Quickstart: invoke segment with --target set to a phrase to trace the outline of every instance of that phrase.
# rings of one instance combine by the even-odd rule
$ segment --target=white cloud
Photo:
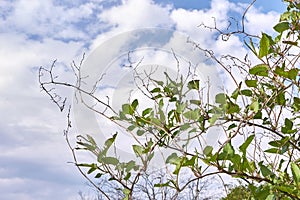
[[[103,12],[99,15],[99,19],[104,21],[112,26],[117,27],[121,29],[126,30],[143,27],[158,27],[156,26],[169,27],[173,25],[169,17],[169,13],[171,8],[170,6],[164,7],[157,5],[151,0],[123,0],[121,5],[112,7],[112,8]]]
[[[35,0],[29,1],[23,0],[19,0],[14,3],[13,9],[6,11],[6,16],[0,21],[3,25],[0,29],[2,31],[6,31],[8,30],[19,33],[25,33],[30,35],[34,37],[45,37],[69,39],[86,39],[90,37],[89,28],[85,25],[92,20],[93,14],[96,11],[100,11],[103,7],[93,3],[89,3],[80,4],[77,6],[71,7],[66,3],[57,5],[51,0],[47,0],[43,1]],[[4,8],[8,6],[5,4]]]
[[[280,14],[276,12],[272,11],[271,11],[267,13],[263,13],[258,9],[252,6],[246,15],[245,27],[246,29],[245,30],[251,34],[261,36],[261,32],[265,32],[269,34],[270,34],[274,33],[273,26],[277,24],[275,23],[278,23],[279,17]]]

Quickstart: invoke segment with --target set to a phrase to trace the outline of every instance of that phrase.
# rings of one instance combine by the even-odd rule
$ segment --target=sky
[[[79,199],[78,191],[91,192],[75,167],[69,163],[72,159],[71,154],[64,140],[63,133],[66,123],[66,113],[61,113],[58,109],[41,90],[38,83],[38,70],[40,66],[49,67],[56,58],[59,65],[57,74],[68,79],[70,74],[66,70],[72,61],[79,62],[84,52],[88,55],[100,45],[115,35],[140,28],[156,27],[165,28],[170,28],[188,35],[201,44],[214,47],[215,52],[219,54],[229,52],[238,56],[244,56],[246,52],[243,48],[243,44],[240,37],[233,37],[225,43],[221,39],[214,36],[212,32],[202,29],[198,26],[203,22],[209,25],[213,23],[212,17],[215,17],[219,27],[223,28],[227,26],[227,19],[241,14],[250,1],[246,0],[210,0],[114,0],[92,0],[88,1],[78,0],[71,1],[65,0],[0,0],[0,7],[0,138],[0,188],[1,200],[18,199],[22,200]],[[258,0],[246,16],[246,29],[250,34],[259,34],[263,31],[272,34],[272,27],[278,21],[279,15],[284,9],[284,4],[279,0],[270,1],[266,0]],[[66,90],[66,96],[73,92]]]

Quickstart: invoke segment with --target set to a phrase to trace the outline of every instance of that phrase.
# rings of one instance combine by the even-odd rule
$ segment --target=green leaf
[[[249,87],[257,87],[257,80],[245,80],[245,84]]]
[[[157,93],[161,92],[161,89],[157,87],[153,89],[149,92],[152,93]]]
[[[230,125],[227,130],[230,130],[238,126],[234,123]]]
[[[289,23],[287,22],[281,22],[277,24],[273,27],[275,31],[279,32],[277,33],[282,33],[284,31],[289,29],[290,27],[289,28]]]
[[[196,105],[201,105],[201,101],[199,100],[190,100],[190,103]]]
[[[260,41],[259,56],[258,54],[259,58],[265,57],[264,56],[268,55],[269,50],[270,46],[269,36],[267,35],[268,34],[262,33],[262,37]]]
[[[199,90],[199,82],[201,81],[197,80],[191,80],[193,81],[189,81],[187,87],[189,88],[187,89],[193,90],[191,89]]]
[[[126,188],[125,188],[122,190],[124,192],[122,193],[126,196],[122,199],[125,200],[129,200],[130,190]]]
[[[224,93],[220,93],[218,94],[217,94],[215,98],[215,102],[221,104],[225,104],[226,102],[226,95]]]
[[[102,159],[102,163],[107,164],[116,165],[120,162],[119,161],[117,158],[113,157],[103,157]]]
[[[298,46],[298,42],[296,41],[282,41],[282,43],[289,44],[289,45]]]
[[[135,166],[136,168],[136,163],[132,160],[130,161],[127,163],[126,164],[126,168],[125,166],[126,169],[127,174],[128,173],[133,169],[134,169]]]
[[[286,118],[285,119],[285,127],[290,130],[293,128],[293,123],[290,119]]]
[[[252,91],[248,89],[243,89],[245,90],[241,90],[241,94],[245,96],[251,97],[252,95]]]
[[[143,109],[142,115],[143,117],[149,114],[150,112],[151,114],[152,108],[148,108],[144,110]]]
[[[131,125],[127,128],[128,131],[132,131],[137,127],[135,125]]]
[[[166,187],[171,186],[169,184],[170,182],[169,181],[165,183],[160,183],[154,184],[154,187]]]
[[[99,173],[97,173],[94,178],[99,178],[104,174]]]
[[[143,147],[142,147],[138,145],[132,145],[134,151],[138,158],[139,157],[143,154]]]
[[[203,151],[204,155],[207,156],[211,156],[212,155],[213,147],[211,146],[206,146]]]
[[[250,135],[246,140],[239,148],[240,150],[243,154],[244,156],[246,153],[246,151],[248,147],[252,141],[254,139],[255,135]]]
[[[211,125],[212,125],[222,116],[219,114],[215,114],[210,118],[208,119],[210,120],[208,120],[210,124]]]
[[[161,86],[163,86],[164,82],[163,81],[159,81],[151,79],[154,81],[154,82]]]
[[[190,128],[192,126],[188,123],[186,123],[180,126],[180,131],[184,131]]]
[[[88,135],[87,134],[87,138],[90,143],[94,146],[98,146],[97,145],[95,141],[92,136]]]
[[[165,122],[166,118],[165,114],[164,114],[163,110],[159,109],[158,113],[159,115],[159,119],[163,124]]]
[[[300,110],[300,98],[296,97],[293,98],[293,102],[292,106],[295,112],[296,112]]]
[[[127,114],[132,115],[134,112],[134,110],[130,104],[123,104],[122,107],[122,112],[126,115]]]
[[[146,132],[144,130],[139,129],[137,132],[138,137],[139,136],[141,136]]]
[[[259,64],[253,67],[254,68],[249,69],[249,73],[253,75],[262,76],[268,77],[268,66],[264,64]]]
[[[259,111],[254,115],[253,119],[262,119],[262,113],[263,112]]]
[[[295,183],[298,185],[300,184],[300,169],[298,165],[293,162],[291,164],[291,169]]]
[[[91,174],[93,172],[97,169],[97,165],[94,163],[92,163],[89,170],[88,170],[87,174]]]
[[[252,111],[257,112],[259,111],[259,104],[257,100],[255,100],[250,104],[250,108],[249,106],[250,110],[254,110]]]
[[[191,167],[192,167],[196,164],[195,163],[197,156],[194,156],[190,159],[185,158],[187,159],[183,159],[182,166]]]
[[[135,111],[138,105],[139,104],[137,99],[136,99],[132,102],[131,106],[134,111]]]
[[[266,150],[263,152],[276,154],[281,154],[281,150],[278,148],[271,148]]]
[[[234,154],[234,149],[230,142],[229,142],[224,146],[223,151],[224,153],[229,156],[233,156]]]
[[[288,137],[284,137],[283,139],[279,140],[270,141],[268,144],[271,146],[276,147],[281,147],[286,144],[287,144],[289,139],[291,138]]]
[[[118,133],[115,134],[110,138],[105,141],[105,148],[110,148],[110,147],[114,142],[116,138],[117,134]]]
[[[262,160],[261,162],[257,164],[259,165],[262,175],[265,177],[267,177],[273,174],[271,170],[267,167],[264,165],[263,164]]]
[[[286,77],[292,80],[296,80],[297,75],[298,77],[299,69],[294,69],[296,68],[289,70],[288,73],[288,77]]]
[[[277,94],[275,99],[277,104],[280,105],[284,106],[286,102],[285,95],[285,94],[286,93],[282,92],[278,94]]]
[[[180,114],[185,110],[186,106],[186,104],[184,103],[178,103],[176,108],[176,112]]]
[[[183,114],[184,117],[189,120],[198,120],[200,116],[200,113],[198,109],[193,110],[189,111],[188,111],[184,113]]]
[[[227,103],[226,105],[227,111],[226,109],[227,114],[230,114],[237,113],[241,110],[240,109],[239,105],[235,104],[231,102]]]
[[[166,160],[166,163],[178,165],[176,164],[180,164],[181,160],[181,158],[177,156],[177,154],[176,153],[172,153],[171,156],[170,154]]]

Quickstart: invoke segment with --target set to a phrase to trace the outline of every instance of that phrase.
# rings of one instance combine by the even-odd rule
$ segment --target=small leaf
[[[300,110],[300,98],[296,97],[293,98],[293,102],[292,106],[295,112],[296,112]]]
[[[97,166],[94,162],[92,165],[91,163],[91,167],[88,171],[87,174],[91,174],[93,172],[97,169]]]
[[[268,35],[264,33],[262,33],[262,37],[260,41],[259,56],[259,58],[261,58],[267,55],[268,55],[269,49],[270,47],[270,43]]]
[[[223,104],[227,103],[226,102],[226,95],[224,93],[220,93],[216,95],[215,99],[216,103]]]
[[[257,80],[245,80],[245,84],[249,87],[257,87]]]
[[[122,191],[124,192],[122,193],[126,196],[122,199],[125,200],[129,200],[130,198],[129,199],[130,191],[130,190],[126,188],[125,187]]]
[[[181,114],[185,109],[186,108],[186,104],[184,103],[178,103],[177,105],[176,112]]]
[[[259,64],[255,66],[249,70],[249,73],[253,75],[262,76],[268,77],[268,66],[264,64]]]
[[[141,136],[146,132],[144,130],[140,130],[140,128],[137,132],[138,137],[139,136]]]
[[[190,103],[196,105],[201,105],[201,101],[199,100],[190,100]]]
[[[241,90],[241,94],[245,96],[251,97],[252,95],[252,91],[248,89],[244,89],[246,90]]]
[[[153,93],[157,93],[161,92],[161,89],[157,87],[153,89],[149,92]]]
[[[259,104],[257,100],[254,100],[250,105],[250,110],[253,110],[254,112],[258,112],[259,108]]]
[[[102,163],[107,164],[116,165],[120,162],[119,161],[117,158],[113,157],[105,157],[103,158],[102,159]]]
[[[280,150],[277,148],[271,148],[266,150],[263,152],[269,153],[279,154],[278,153],[280,154]]]
[[[288,129],[292,129],[293,125],[293,123],[290,119],[286,118],[285,119],[285,127]]]
[[[208,156],[212,155],[213,147],[211,146],[206,146],[203,151],[204,155]]]
[[[231,102],[227,104],[226,105],[227,111],[226,109],[227,114],[230,114],[237,113],[241,110],[240,109],[239,105],[235,104]]]
[[[173,153],[169,156],[168,157],[166,160],[166,163],[178,165],[176,164],[180,164],[181,159],[179,158],[181,157],[178,157],[176,153]]]
[[[267,167],[264,165],[263,164],[261,160],[261,162],[257,164],[259,165],[262,175],[265,177],[267,177],[273,174],[271,170]]]
[[[243,151],[244,156],[246,153],[246,151],[248,147],[254,138],[255,136],[254,135],[250,135],[246,140],[239,148],[242,153]]]
[[[132,102],[131,106],[134,111],[135,111],[138,105],[138,100],[136,99]]]
[[[291,163],[291,169],[293,176],[294,179],[297,185],[299,185],[300,183],[300,169],[298,165],[294,163]]]
[[[292,80],[296,80],[297,75],[298,77],[299,69],[292,69],[288,71],[288,78]]]
[[[142,115],[143,117],[149,114],[152,110],[152,108],[146,108],[148,109],[143,110]]]
[[[97,173],[94,178],[99,178],[104,174],[99,173]]]
[[[223,151],[226,155],[230,156],[234,155],[234,151],[233,147],[229,141],[224,147]]]
[[[281,22],[277,24],[273,27],[275,31],[279,32],[277,33],[282,33],[284,31],[289,29],[290,27],[289,28],[289,23],[287,22]]]
[[[169,181],[165,183],[160,183],[154,184],[154,187],[164,187],[171,186],[169,184],[170,182]]]
[[[143,148],[141,146],[137,145],[132,145],[134,151],[137,156],[140,157],[143,153]]]
[[[285,94],[286,93],[282,92],[278,94],[277,94],[275,99],[277,104],[280,105],[284,106],[286,102],[285,95]]]
[[[137,127],[135,125],[131,125],[127,128],[128,131],[132,131]]]
[[[214,123],[222,116],[219,114],[215,114],[210,118],[208,119],[210,120],[208,120],[210,124],[210,125],[214,125]]]
[[[230,125],[227,130],[230,130],[238,126],[234,123]]]
[[[193,81],[189,81],[187,87],[189,88],[187,89],[193,90],[191,89],[199,90],[199,82],[201,81],[197,80],[191,80]]]
[[[123,104],[122,107],[122,112],[126,115],[127,114],[132,115],[134,112],[134,110],[131,105],[127,104]]]
[[[200,114],[199,110],[195,109],[197,110],[186,111],[188,112],[183,113],[183,115],[186,119],[191,120],[198,120],[200,116]]]

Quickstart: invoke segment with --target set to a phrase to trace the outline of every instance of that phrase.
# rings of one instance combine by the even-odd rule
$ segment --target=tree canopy
[[[101,144],[91,135],[82,134],[78,135],[76,148],[72,146],[68,136],[71,126],[70,111],[68,115],[68,126],[65,132],[66,139],[74,157],[74,163],[86,179],[90,181],[100,193],[103,198],[113,199],[112,192],[119,195],[115,198],[134,199],[143,197],[151,199],[162,198],[162,199],[199,198],[205,184],[201,183],[206,177],[217,176],[226,182],[228,176],[243,181],[247,186],[249,198],[260,199],[300,199],[300,94],[299,57],[300,5],[297,1],[285,0],[288,9],[281,14],[280,21],[274,26],[275,36],[263,33],[259,36],[250,35],[243,29],[227,32],[213,27],[224,39],[236,34],[244,38],[245,44],[255,61],[251,62],[248,57],[238,58],[229,54],[217,57],[211,49],[205,49],[195,42],[189,42],[192,46],[212,60],[219,69],[231,78],[235,88],[229,92],[225,90],[215,95],[213,100],[208,97],[209,85],[200,79],[194,79],[193,75],[172,77],[165,71],[163,79],[158,80],[147,74],[142,78],[141,72],[134,68],[135,76],[140,82],[139,89],[144,94],[144,98],[135,98],[123,103],[120,110],[114,110],[109,101],[97,98],[95,91],[98,86],[96,82],[94,90],[88,91],[83,87],[84,79],[81,75],[81,67],[74,65],[75,73],[77,80],[76,84],[56,81],[54,73],[55,61],[49,70],[42,67],[39,74],[41,87],[63,111],[67,102],[50,89],[60,86],[75,88],[77,101],[84,104],[92,111],[117,125],[119,129],[112,132],[111,137]],[[115,139],[125,132],[136,141],[131,147],[136,159],[127,160],[119,155],[116,150],[120,144]],[[157,172],[152,171],[151,162],[163,150],[168,150],[160,164],[162,168]],[[215,145],[208,145],[202,138],[209,134],[214,134],[214,130],[220,134]],[[90,152],[94,157],[92,162],[80,162],[77,156],[78,152]],[[84,96],[88,96],[97,104],[101,104],[104,110],[99,110],[94,106],[87,104]],[[107,184],[96,184],[103,179],[107,180]],[[152,103],[142,106],[144,99]],[[234,76],[234,72],[239,72],[239,77]],[[209,192],[209,185],[205,191]],[[242,192],[243,188],[236,188]]]

